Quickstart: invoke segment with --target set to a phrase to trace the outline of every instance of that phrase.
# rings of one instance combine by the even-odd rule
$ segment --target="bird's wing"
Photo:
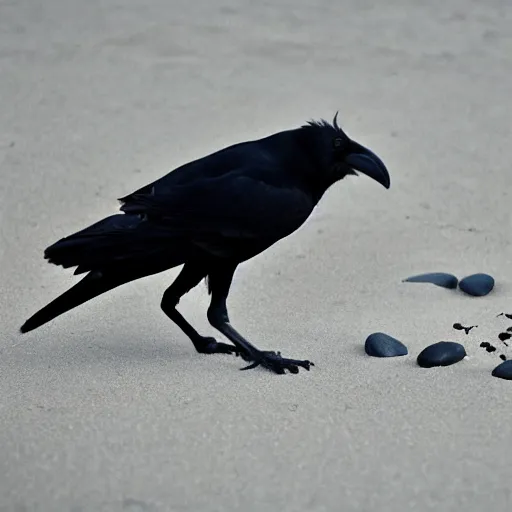
[[[310,197],[288,179],[274,174],[272,178],[266,172],[266,180],[260,173],[244,170],[238,173],[199,181],[167,190],[165,194],[150,193],[133,195],[120,209],[127,213],[134,213],[146,216],[153,222],[160,223],[173,234],[180,234],[199,246],[224,255],[224,250],[229,251],[230,244],[235,244],[238,248],[242,242],[256,247],[268,246],[297,229],[309,217],[314,205]]]
[[[119,199],[123,203],[131,201],[136,195],[153,193],[160,194],[166,194],[176,187],[187,185],[194,182],[216,178],[227,174],[234,173],[236,174],[240,167],[244,165],[244,161],[250,160],[253,166],[258,165],[257,159],[261,157],[261,151],[255,151],[255,144],[251,142],[245,142],[231,146],[184,164],[166,174],[154,181]]]

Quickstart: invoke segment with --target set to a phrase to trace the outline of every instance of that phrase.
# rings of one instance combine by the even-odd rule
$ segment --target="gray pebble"
[[[417,358],[417,362],[419,366],[426,368],[441,366],[448,366],[459,362],[467,355],[464,346],[455,342],[441,341],[427,347],[421,351]]]
[[[512,380],[512,360],[507,360],[495,367],[493,371],[492,372],[492,376],[503,379],[508,380]]]
[[[450,289],[454,289],[457,287],[458,281],[457,277],[451,274],[445,273],[437,272],[435,273],[428,273],[412,276],[403,280],[403,282],[413,282],[430,283],[442,287]]]
[[[484,296],[490,293],[494,287],[495,282],[493,277],[487,274],[482,273],[478,273],[466,277],[462,279],[459,283],[459,288],[467,294],[474,296]]]
[[[366,340],[365,345],[365,352],[369,355],[375,357],[394,357],[408,355],[408,348],[400,341],[384,333],[378,332],[369,335]]]

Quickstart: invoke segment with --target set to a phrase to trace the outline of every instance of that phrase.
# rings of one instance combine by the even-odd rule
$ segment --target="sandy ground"
[[[0,2],[1,335],[0,342],[0,510],[58,512],[369,511],[506,511],[512,504],[512,384],[489,375],[499,359],[477,347],[481,339],[494,340],[509,323],[495,314],[512,309],[511,176],[512,6],[508,0],[409,2],[272,0],[128,1],[17,0]],[[239,373],[242,362],[234,357],[196,355],[188,339],[159,311],[160,296],[176,274],[175,270],[119,289],[23,337],[16,330],[29,315],[68,287],[76,278],[42,260],[43,249],[55,240],[116,210],[118,198],[182,163],[228,144],[296,126],[311,118],[332,117],[337,108],[347,133],[376,151],[391,169],[392,188],[388,191],[366,178],[353,178],[332,188],[308,223],[297,233],[239,269],[229,304],[233,323],[255,343],[288,356],[313,359],[317,366],[309,373],[280,377],[261,370]],[[403,284],[401,278],[425,271],[449,271],[461,276],[481,271],[493,274],[498,284],[490,296],[477,299],[429,285]],[[414,364],[420,349],[439,340],[464,341],[469,358],[450,368],[424,370]],[[409,346],[410,356],[392,360],[370,359],[362,350],[365,337],[376,330],[393,334]],[[201,285],[182,301],[181,311],[207,333],[205,288]],[[451,329],[454,322],[480,325],[468,335]]]

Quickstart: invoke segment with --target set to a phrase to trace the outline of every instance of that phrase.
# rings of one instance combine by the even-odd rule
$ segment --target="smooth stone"
[[[368,336],[365,343],[365,352],[369,355],[375,357],[394,357],[408,355],[408,348],[400,341],[384,333],[378,332],[377,333],[373,333]]]
[[[417,362],[419,366],[426,368],[441,366],[448,366],[459,362],[467,355],[464,346],[455,342],[441,341],[427,347],[421,351],[417,358]]]
[[[512,380],[512,360],[507,360],[495,367],[493,371],[492,372],[492,376],[503,379],[508,380]]]
[[[413,282],[430,283],[442,287],[450,289],[454,289],[457,287],[458,281],[457,277],[451,274],[438,272],[436,273],[428,273],[412,276],[403,280],[402,282]]]
[[[491,292],[494,287],[495,282],[493,277],[487,274],[482,273],[478,273],[466,277],[462,279],[459,283],[459,288],[467,294],[474,296],[484,296]]]

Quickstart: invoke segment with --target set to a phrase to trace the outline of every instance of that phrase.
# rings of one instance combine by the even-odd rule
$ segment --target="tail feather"
[[[136,277],[118,275],[116,276],[106,276],[97,270],[88,274],[78,283],[55,299],[36,313],[25,322],[19,330],[23,333],[31,331],[52,320],[58,316],[84,303],[97,296],[122,284],[134,279]]]
[[[20,329],[22,333],[31,331],[52,320],[58,316],[112,289],[130,281],[158,273],[183,264],[187,256],[187,245],[178,237],[174,237],[163,227],[152,223],[148,226],[145,219],[138,215],[118,214],[106,218],[81,231],[60,240],[45,250],[45,257],[50,262],[67,268],[76,266],[75,274],[89,272],[83,279],[43,308],[26,321]]]
[[[78,306],[102,294],[128,282],[144,277],[164,271],[169,267],[163,262],[159,265],[154,264],[143,267],[131,268],[125,268],[115,271],[96,271],[90,272],[80,281],[33,315],[21,326],[20,331],[25,333],[35,329]]]

